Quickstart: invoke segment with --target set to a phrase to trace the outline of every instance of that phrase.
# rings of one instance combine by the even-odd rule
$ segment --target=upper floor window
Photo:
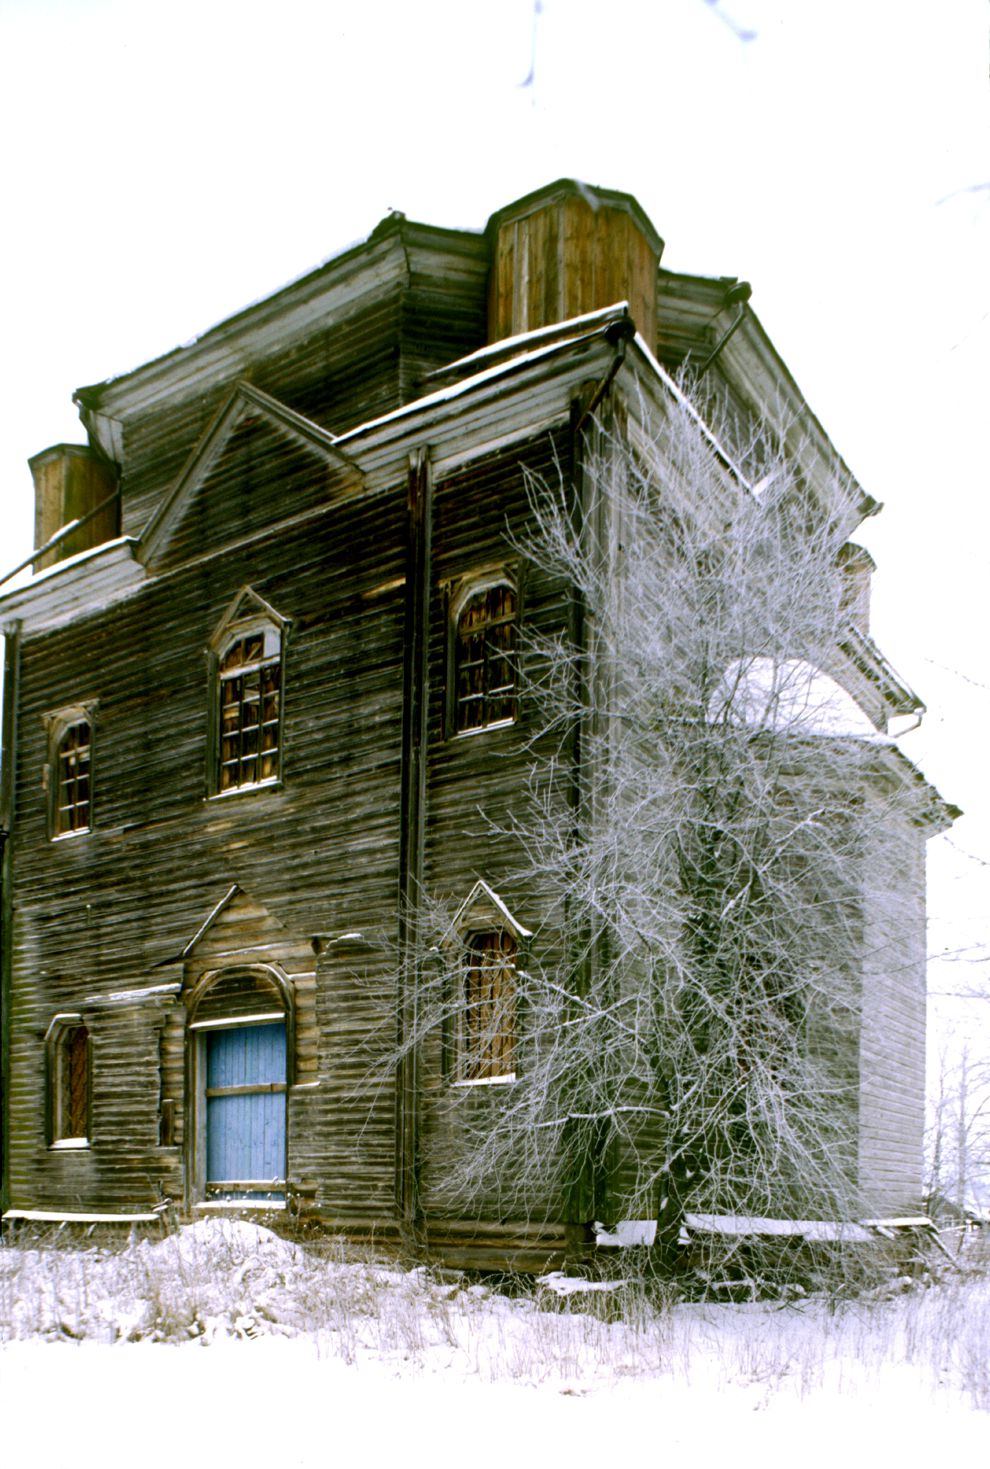
[[[237,634],[230,640],[219,660],[219,691],[220,739],[218,777],[218,790],[223,791],[257,785],[277,778],[280,770],[281,640],[279,629],[270,625],[261,625]]]
[[[92,828],[93,724],[90,707],[78,707],[47,716],[49,731],[49,753],[46,779],[49,793],[49,828],[52,838],[58,838],[88,831]]]
[[[216,794],[238,791],[276,782],[281,776],[282,756],[283,665],[285,621],[248,588],[237,596],[212,641],[214,677],[215,735],[211,789]]]
[[[515,663],[518,600],[515,588],[505,580],[471,589],[456,609],[453,631],[453,731],[458,734],[512,723],[517,715],[517,697]]]
[[[90,722],[84,719],[69,725],[62,734],[57,747],[57,782],[55,820],[55,835],[88,830],[91,824],[91,777],[92,731]]]
[[[505,928],[473,932],[467,939],[460,999],[457,1044],[457,1080],[462,1082],[509,1081],[515,1078],[516,1009],[516,940]]]
[[[53,1020],[46,1038],[49,1102],[49,1141],[51,1146],[64,1148],[88,1146],[90,1127],[90,1033],[79,1015],[59,1015]]]

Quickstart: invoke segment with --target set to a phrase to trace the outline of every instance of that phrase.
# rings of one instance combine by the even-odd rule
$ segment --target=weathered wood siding
[[[865,1211],[879,1216],[918,1212],[921,1205],[920,1191],[924,1126],[926,996],[925,831],[897,813],[884,809],[879,791],[876,795],[877,817],[872,843],[864,864],[864,915],[862,999],[859,1053],[859,1177]]]
[[[617,346],[605,326],[479,376],[395,414],[429,386],[429,373],[491,340],[628,298],[640,330],[654,343],[658,241],[635,202],[613,194],[596,209],[570,184],[544,208],[509,210],[486,238],[388,219],[365,244],[160,361],[80,396],[95,438],[121,462],[123,532],[138,536],[177,484],[188,489],[133,560],[126,545],[11,605],[23,616],[13,832],[8,848],[5,940],[10,946],[10,1205],[71,1211],[139,1211],[165,1198],[197,1202],[191,1015],[214,975],[201,1015],[225,1023],[285,1006],[292,1039],[287,1100],[289,1200],[341,1229],[390,1230],[411,1198],[425,1213],[424,1235],[467,1264],[546,1259],[586,1214],[539,1181],[519,1190],[511,1174],[482,1181],[468,1205],[454,1186],[464,1119],[485,1125],[526,1081],[526,1023],[519,1028],[516,1082],[463,1091],[455,1108],[439,1034],[420,1046],[417,1108],[396,1090],[395,1065],[406,936],[400,900],[418,881],[456,910],[480,877],[500,895],[550,964],[561,937],[543,929],[548,895],[520,876],[524,856],[504,832],[523,801],[541,712],[522,698],[514,725],[453,734],[447,699],[452,601],[471,578],[504,568],[516,586],[524,626],[544,632],[577,627],[575,590],[524,563],[528,516],[524,473],[573,479],[575,410],[613,383]],[[882,824],[866,881],[862,1036],[858,1059],[859,1171],[877,1210],[909,1206],[920,1143],[923,921],[920,833]],[[246,587],[284,618],[279,782],[211,796],[211,640]],[[48,1147],[44,1039],[55,1014],[80,1015],[89,1032],[93,1067],[89,1147]],[[48,715],[83,705],[93,713],[93,831],[49,840]],[[218,409],[242,378],[338,437],[348,460],[307,432],[283,433],[278,413],[243,418],[211,462],[195,458]],[[685,287],[661,275],[662,349],[672,364],[707,341],[724,282]],[[757,329],[734,337],[716,368],[744,416],[772,399],[781,367]],[[613,426],[656,453],[669,391],[635,343],[625,343],[626,407]],[[622,1208],[639,1214],[641,1164],[663,1145],[659,1129],[649,1128],[606,1160]],[[425,636],[426,752],[404,717],[414,659],[406,656],[411,621]],[[431,504],[430,533],[411,553],[410,473]],[[622,513],[594,516],[594,533],[617,565]],[[401,816],[424,813],[422,845],[411,855]],[[403,1171],[412,1156],[419,1170],[410,1190]],[[581,626],[597,659],[590,617]]]
[[[459,231],[424,231],[421,227],[405,225],[403,230],[409,273],[401,301],[400,401],[409,401],[425,390],[425,375],[475,350],[486,341],[487,309],[488,250],[483,237]]]
[[[492,456],[437,482],[434,513],[434,592],[431,615],[430,740],[427,781],[426,889],[445,898],[453,911],[462,904],[480,877],[495,889],[524,926],[536,930],[543,919],[541,895],[519,880],[525,857],[519,845],[500,832],[525,808],[527,777],[535,755],[529,743],[540,731],[543,711],[523,697],[515,725],[457,735],[451,731],[447,701],[448,653],[453,624],[450,614],[450,594],[472,577],[501,566],[520,578],[519,593],[525,627],[544,634],[567,627],[570,612],[570,588],[525,565],[518,546],[525,543],[530,518],[524,472],[541,477],[551,486],[570,471],[571,447],[567,426]],[[422,1203],[428,1218],[455,1217],[466,1208],[455,1189],[463,1125],[476,1129],[511,1101],[511,1087],[452,1088],[452,1076],[443,1072],[440,1035],[433,1035],[424,1050],[421,1084]],[[560,1216],[561,1200],[546,1191],[521,1195],[511,1184],[511,1166],[501,1179],[492,1178],[470,1201],[481,1218],[537,1219]],[[524,1026],[517,1042],[519,1086],[526,1086]]]
[[[282,963],[297,990],[297,1091],[290,1100],[290,1152],[329,1208],[385,1210],[391,1202],[393,1108],[388,1085],[367,1085],[375,1042],[384,1055],[395,1043],[378,960],[372,985],[348,967],[315,996],[313,938],[357,927],[382,935],[394,925],[402,636],[401,603],[403,485],[394,494],[349,501],[235,551],[178,566],[120,605],[26,644],[18,773],[16,948],[13,976],[12,1200],[29,1207],[131,1207],[177,1191],[178,1153],[159,1146],[159,1098],[177,1093],[180,1039],[174,999],[154,997],[124,1006],[105,997],[182,977],[173,964],[227,889],[236,883],[259,907],[240,935],[222,938],[228,957]],[[283,784],[207,800],[207,641],[236,592],[248,583],[292,621],[285,654]],[[46,1150],[40,1039],[57,1010],[81,1011],[91,1024],[93,1051],[92,1149],[59,1156]],[[94,831],[68,839],[48,841],[44,712],[82,699],[95,700]],[[228,931],[236,906],[193,953],[196,963],[212,962],[211,947]],[[182,1115],[177,1108],[175,1147],[182,1141]],[[324,1114],[326,1126],[311,1124],[309,1109]],[[372,1046],[353,1046],[356,1031]]]
[[[160,572],[225,550],[234,541],[242,541],[258,535],[290,514],[297,516],[318,509],[347,490],[359,477],[342,463],[328,463],[326,454],[293,441],[260,416],[244,420],[234,429],[220,456],[187,497],[180,520],[172,529],[162,555],[154,560],[153,569]]]
[[[237,436],[193,498],[147,585],[114,607],[26,643],[18,788],[12,1203],[22,1207],[131,1209],[182,1196],[189,1149],[186,1001],[206,973],[254,964],[276,964],[290,984],[295,1004],[295,1080],[288,1097],[289,1188],[294,1200],[343,1228],[380,1229],[394,1220],[397,878],[405,552],[405,481],[321,503],[334,488],[326,466],[261,428]],[[484,817],[503,820],[520,799],[536,715],[524,705],[517,726],[449,740],[446,728],[447,598],[451,584],[496,562],[519,563],[507,534],[525,530],[526,502],[522,465],[552,480],[570,452],[565,429],[509,447],[438,481],[431,599],[426,870],[427,884],[457,900],[483,875],[531,922],[540,902],[512,881],[520,855],[489,836]],[[237,591],[249,585],[289,621],[285,645],[283,778],[279,786],[208,798],[208,642]],[[45,1148],[40,1038],[58,1010],[82,1012],[93,1036],[92,1147],[60,1155]],[[48,840],[44,711],[94,701],[94,830],[70,840]],[[445,1112],[425,1110],[423,1205],[453,1218],[458,1213],[443,1186]],[[568,617],[568,590],[527,575],[521,589],[526,620],[546,630]],[[233,885],[240,890],[190,950],[188,945]],[[261,532],[264,505],[276,506],[285,524]],[[256,536],[225,548],[225,526],[242,527]],[[525,1210],[552,1215],[556,1200],[533,1198]],[[444,1083],[426,1056],[426,1088]],[[125,1004],[110,995],[155,989]],[[469,1105],[499,1105],[493,1094]]]
[[[599,309],[626,300],[638,330],[651,345],[656,338],[658,249],[627,210],[600,203],[595,208],[586,198],[570,193],[542,201],[518,215],[512,211],[495,226],[489,294],[489,341],[495,341]]]

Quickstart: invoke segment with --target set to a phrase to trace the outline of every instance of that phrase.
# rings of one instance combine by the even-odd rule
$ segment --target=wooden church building
[[[167,1206],[182,1214],[250,1207],[292,1211],[349,1236],[396,1236],[409,1228],[450,1261],[528,1264],[551,1258],[577,1225],[553,1199],[519,1220],[482,1201],[470,1217],[446,1194],[443,1176],[418,1166],[439,1085],[474,1087],[481,1106],[496,1107],[516,1078],[512,981],[518,946],[541,926],[532,896],[513,880],[517,856],[487,835],[478,809],[506,816],[525,781],[535,715],[518,693],[513,656],[521,624],[551,629],[567,615],[573,591],[522,565],[514,536],[528,515],[525,472],[576,482],[588,426],[613,408],[660,419],[678,391],[670,375],[690,356],[750,416],[781,405],[801,430],[794,449],[808,483],[829,475],[836,454],[753,312],[744,283],[665,271],[660,236],[632,196],[563,179],[498,211],[477,234],[386,217],[366,241],[162,358],[75,395],[88,442],[54,445],[31,460],[37,496],[34,576],[0,595],[5,651],[2,789],[3,1204],[6,1218],[146,1220]],[[921,780],[910,910],[888,970],[875,976],[861,1041],[858,1169],[873,1213],[908,1210],[920,1196],[925,1024],[923,840],[946,816]],[[509,1019],[494,1030],[463,1025],[445,1078],[425,1075],[404,1041],[414,1000],[402,958],[409,914],[422,891],[441,891],[461,916],[468,1009],[497,1001]],[[878,731],[921,709],[868,637],[868,554],[850,551],[861,593],[850,610],[849,687]],[[848,503],[848,533],[876,506],[855,486]]]

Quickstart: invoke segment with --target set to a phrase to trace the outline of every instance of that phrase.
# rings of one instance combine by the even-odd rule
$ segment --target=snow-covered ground
[[[415,1465],[461,1459],[478,1466],[579,1461],[604,1464],[631,1451],[660,1463],[680,1450],[702,1465],[817,1464],[844,1452],[852,1465],[973,1451],[983,1463],[990,1440],[990,1280],[972,1275],[871,1302],[678,1306],[657,1312],[627,1293],[623,1321],[603,1320],[602,1294],[590,1300],[598,1315],[580,1310],[580,1296],[499,1296],[485,1286],[311,1253],[241,1221],[210,1221],[123,1252],[0,1249],[0,1418],[8,1464],[30,1459],[52,1469],[141,1464],[146,1469],[208,1454],[233,1462],[317,1466],[353,1458],[372,1465],[404,1457]]]

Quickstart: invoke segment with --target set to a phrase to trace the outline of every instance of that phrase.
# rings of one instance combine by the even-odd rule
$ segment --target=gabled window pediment
[[[277,782],[282,771],[283,675],[285,636],[290,622],[248,586],[242,589],[228,608],[210,640],[208,659],[211,709],[211,730],[208,785],[210,795],[221,795]]]
[[[452,920],[455,931],[464,932],[467,928],[487,922],[495,926],[502,926],[512,933],[517,942],[525,942],[532,938],[532,932],[516,918],[498,894],[484,880],[478,879]]]
[[[451,979],[455,991],[450,995],[452,1079],[458,1085],[509,1083],[516,1079],[518,1040],[518,964],[521,948],[531,935],[489,885],[479,879],[455,917],[453,924],[456,948]]]
[[[240,629],[254,623],[266,623],[282,635],[291,623],[291,619],[280,612],[250,586],[244,586],[239,590],[226,609],[210,638],[209,647],[218,655]]]

